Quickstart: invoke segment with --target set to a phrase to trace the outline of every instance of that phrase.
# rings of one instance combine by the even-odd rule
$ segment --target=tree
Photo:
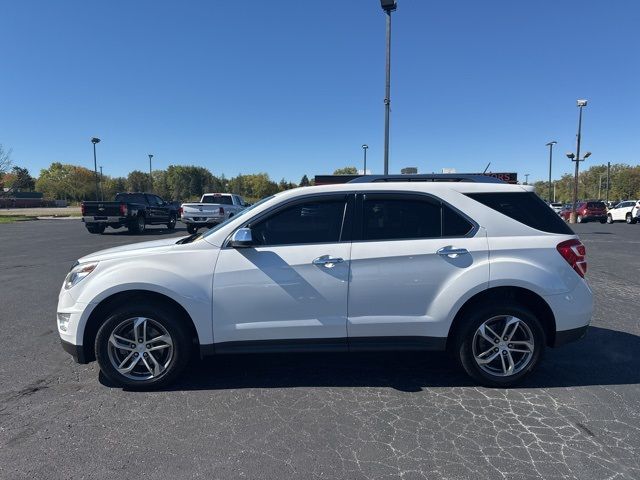
[[[299,184],[300,187],[305,187],[310,185],[309,179],[308,178],[306,174],[304,174]]]
[[[358,171],[356,167],[354,166],[347,166],[349,167],[345,167],[337,169],[332,173],[335,175],[357,175]]]
[[[76,200],[93,199],[95,196],[95,181],[94,172],[83,167],[55,162],[47,169],[42,169],[39,177],[36,182],[36,189],[42,192],[46,198],[70,200]]]
[[[126,185],[127,191],[134,192],[144,192],[149,190],[149,175],[139,170],[135,170],[130,172],[127,178]]]
[[[0,144],[0,180],[2,180],[3,175],[8,172],[11,167],[12,163],[10,156],[11,156],[11,150],[4,149],[4,145]]]
[[[35,180],[30,174],[28,169],[16,166],[14,166],[11,171],[12,178],[10,182],[5,179],[5,186],[13,190],[23,190],[32,191],[35,186]]]

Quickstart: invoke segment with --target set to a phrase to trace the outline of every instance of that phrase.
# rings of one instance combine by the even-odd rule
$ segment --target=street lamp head
[[[578,107],[582,107],[587,106],[587,100],[585,99],[581,99],[577,100],[577,105]]]
[[[575,158],[575,154],[570,152],[566,153],[566,155],[569,159],[574,160]]]
[[[586,152],[583,158],[584,159],[588,158],[591,154],[591,152]]]
[[[148,154],[148,155],[150,159],[153,158],[154,155],[152,154]]]
[[[552,141],[550,142],[549,142],[545,145],[547,146],[551,146],[557,144],[557,141]]]
[[[362,148],[366,150],[367,149],[369,148],[367,144],[363,144],[362,147]]]
[[[92,143],[95,144],[99,143],[101,140],[99,138],[95,137],[94,136],[91,140]]]
[[[387,12],[395,11],[397,7],[397,1],[395,0],[381,0],[381,5],[383,10]]]

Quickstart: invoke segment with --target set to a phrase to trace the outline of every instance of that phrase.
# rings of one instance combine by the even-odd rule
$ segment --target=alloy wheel
[[[472,343],[472,352],[476,363],[484,372],[494,376],[506,377],[514,375],[520,372],[530,364],[534,354],[535,345],[533,333],[527,324],[516,316],[502,315],[490,318],[481,324],[475,332]]]
[[[115,327],[109,336],[108,347],[108,355],[112,365],[118,373],[129,379],[140,381],[158,378],[164,374],[174,358],[174,342],[167,330],[158,322],[150,318],[142,317],[136,317],[124,320]]]

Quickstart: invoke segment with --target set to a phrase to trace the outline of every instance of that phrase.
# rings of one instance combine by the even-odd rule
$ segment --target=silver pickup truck
[[[200,203],[184,203],[181,207],[181,221],[187,225],[187,229],[190,234],[196,233],[199,228],[204,227],[209,228],[218,224],[233,216],[246,207],[246,204],[241,196],[233,194],[223,193],[207,193],[201,196]]]

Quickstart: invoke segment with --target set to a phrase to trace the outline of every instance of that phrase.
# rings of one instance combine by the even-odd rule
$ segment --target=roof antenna
[[[486,167],[482,173],[484,174],[486,173],[488,169],[491,164],[491,162],[489,162]]]

